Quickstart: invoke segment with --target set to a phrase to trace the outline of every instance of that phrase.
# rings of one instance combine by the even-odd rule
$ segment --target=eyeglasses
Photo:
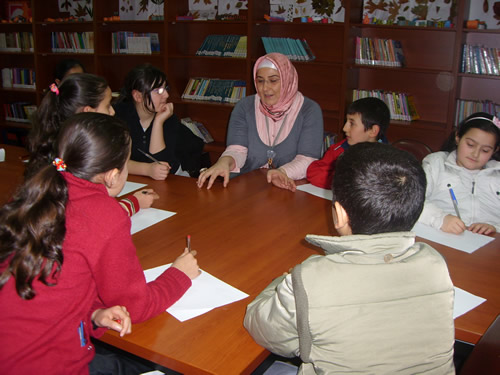
[[[155,94],[162,95],[164,93],[169,91],[169,86],[165,87],[161,87],[153,89],[150,91],[157,93]]]

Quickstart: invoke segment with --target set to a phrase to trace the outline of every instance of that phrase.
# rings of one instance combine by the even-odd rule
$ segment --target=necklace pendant
[[[269,170],[274,168],[273,164],[273,160],[276,155],[276,154],[273,149],[269,149],[268,151],[267,149],[267,162]]]

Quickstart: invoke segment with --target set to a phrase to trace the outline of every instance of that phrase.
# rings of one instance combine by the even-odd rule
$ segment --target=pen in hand
[[[167,167],[167,171],[170,172],[171,168],[168,162],[161,162],[157,159],[148,153],[144,151],[139,148],[136,149],[143,154],[148,158],[154,162],[160,165],[166,166]]]
[[[189,235],[188,234],[186,239],[187,241],[187,247],[189,252],[191,252],[191,236]]]
[[[450,184],[447,185],[447,186],[449,189],[450,194],[454,207],[457,217],[461,220],[462,220],[459,212],[458,206],[458,202],[454,193],[453,189],[452,189]]]
[[[161,162],[157,159],[153,157],[153,156],[139,148],[138,147],[138,151],[145,155],[148,158],[154,162],[159,163]]]

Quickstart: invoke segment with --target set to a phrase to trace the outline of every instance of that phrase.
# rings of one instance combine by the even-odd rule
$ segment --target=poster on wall
[[[381,20],[396,22],[401,21],[432,21],[434,22],[447,21],[451,18],[452,8],[455,4],[452,0],[394,0],[390,1],[384,0],[363,0],[363,17],[374,18]]]
[[[88,21],[92,21],[93,17],[93,7],[92,0],[58,0],[59,10],[61,12],[68,12],[72,16],[82,20]]]
[[[483,0],[482,4],[474,6],[471,4],[469,12],[469,20],[476,20],[482,23],[486,29],[500,29],[500,1],[488,0]]]
[[[164,13],[164,0],[119,0],[119,15],[121,20],[144,20],[163,19]]]
[[[248,1],[246,0],[219,0],[218,2],[217,11],[219,15],[238,15],[240,10],[246,10]]]
[[[324,18],[328,19],[332,22],[344,22],[344,9],[342,0],[270,0],[270,17],[276,17],[283,18],[288,22],[293,22],[294,18],[308,17],[319,18]]]
[[[31,17],[31,10],[28,1],[8,1],[6,6],[7,10],[7,18],[10,20],[21,20],[26,23]]]

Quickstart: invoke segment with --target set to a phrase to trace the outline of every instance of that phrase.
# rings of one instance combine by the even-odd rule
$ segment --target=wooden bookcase
[[[353,89],[374,89],[403,92],[413,95],[420,119],[412,122],[392,121],[388,133],[389,141],[407,138],[422,141],[437,151],[454,126],[456,99],[500,101],[499,77],[474,75],[460,73],[461,53],[463,43],[475,43],[500,48],[500,30],[467,30],[463,26],[468,17],[470,0],[457,0],[456,15],[453,28],[436,28],[362,25],[362,0],[345,0],[345,22],[332,24],[268,22],[263,17],[269,13],[269,1],[248,0],[248,10],[242,12],[246,19],[238,21],[177,21],[175,16],[187,14],[188,0],[165,1],[163,21],[105,21],[106,17],[118,15],[118,0],[94,1],[93,21],[84,22],[45,22],[47,18],[67,17],[66,13],[59,13],[57,1],[30,0],[34,23],[12,24],[0,24],[0,32],[29,31],[34,33],[35,49],[33,53],[0,53],[0,67],[26,67],[36,69],[37,90],[0,89],[1,102],[29,101],[39,104],[45,89],[53,80],[53,69],[58,61],[67,57],[76,57],[85,64],[87,71],[104,76],[108,81],[113,91],[119,91],[127,72],[137,64],[149,62],[164,70],[169,78],[171,100],[179,117],[189,117],[204,124],[216,141],[206,146],[214,161],[224,148],[228,121],[234,105],[180,99],[185,87],[191,77],[199,77],[246,80],[248,96],[255,93],[252,77],[255,60],[265,53],[261,37],[280,37],[305,38],[316,56],[313,62],[293,62],[299,74],[299,91],[318,102],[323,110],[325,130],[338,134],[341,138],[346,108],[351,103]],[[407,65],[402,68],[363,66],[354,64],[356,36],[401,40]],[[153,32],[159,35],[161,52],[150,55],[111,54],[111,34],[116,31]],[[208,57],[194,55],[205,38],[212,34],[227,34],[248,35],[247,58]],[[50,46],[50,34],[54,31],[94,31],[95,54],[52,53]],[[19,124],[5,123],[2,105],[0,120],[1,127],[19,127]],[[4,19],[6,0],[0,0],[0,14]]]

